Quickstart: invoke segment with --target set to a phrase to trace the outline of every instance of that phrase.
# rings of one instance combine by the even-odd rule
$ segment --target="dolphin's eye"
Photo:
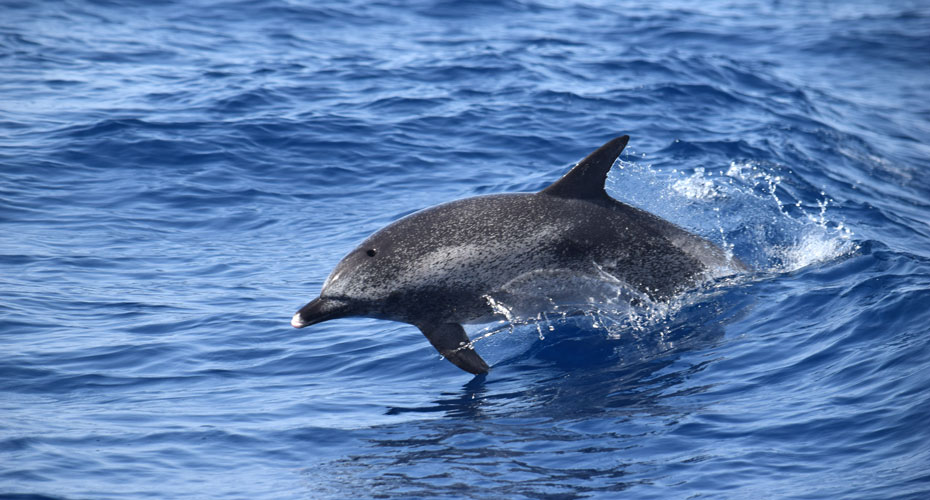
[[[378,252],[374,249],[368,249],[366,252],[366,254],[370,257],[374,257],[377,253]]]

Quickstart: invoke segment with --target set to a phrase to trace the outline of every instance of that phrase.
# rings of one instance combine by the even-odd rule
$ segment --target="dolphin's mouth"
[[[319,297],[310,302],[300,309],[291,319],[291,325],[296,328],[301,328],[325,321],[350,315],[349,304],[342,300]]]

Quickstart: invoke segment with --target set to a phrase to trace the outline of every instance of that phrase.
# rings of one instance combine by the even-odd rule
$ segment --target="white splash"
[[[786,166],[749,161],[733,161],[722,167],[705,166],[687,170],[658,171],[650,166],[621,160],[622,174],[615,173],[608,179],[612,194],[617,192],[617,198],[671,221],[716,243],[731,257],[739,258],[758,271],[787,272],[838,258],[858,248],[853,239],[853,231],[842,222],[835,219],[827,208],[834,202],[823,192],[812,199],[802,199],[801,194],[809,191]]]
[[[713,180],[705,177],[705,169],[699,166],[691,176],[680,179],[676,181],[672,184],[672,189],[688,199],[697,200],[711,200],[720,196],[720,194]]]

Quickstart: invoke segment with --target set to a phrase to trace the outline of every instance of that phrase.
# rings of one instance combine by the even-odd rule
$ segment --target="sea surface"
[[[14,499],[583,499],[847,499],[930,498],[930,7],[926,1],[673,1],[442,0],[290,1],[2,0],[0,4],[0,497]],[[602,303],[583,316],[477,325],[468,330],[492,370],[475,378],[444,361],[412,325],[369,319],[341,319],[295,331],[288,321],[319,289],[335,263],[370,233],[415,210],[471,195],[541,190],[604,141],[623,133],[632,140],[608,177],[608,193],[713,240],[752,267],[748,274],[704,283],[668,302],[623,311]]]

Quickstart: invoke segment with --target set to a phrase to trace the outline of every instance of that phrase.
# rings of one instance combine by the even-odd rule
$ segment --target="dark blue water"
[[[614,2],[389,0],[370,2],[76,0],[0,2],[0,496],[69,499],[146,498],[662,498],[930,498],[930,7],[924,2]],[[587,316],[533,325],[471,327],[493,371],[482,381],[442,360],[414,327],[370,319],[343,319],[296,331],[287,324],[294,311],[315,295],[336,261],[369,233],[414,210],[475,194],[539,190],[607,139],[625,132],[633,139],[608,179],[608,192],[722,244],[755,268],[749,276],[708,284],[649,311],[595,311]]]

